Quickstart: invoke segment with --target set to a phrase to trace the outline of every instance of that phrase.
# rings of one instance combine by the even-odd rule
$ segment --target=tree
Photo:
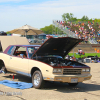
[[[72,21],[77,21],[77,18],[72,18]]]
[[[41,30],[46,34],[63,34],[63,32],[58,28],[51,24],[52,25],[46,26],[45,27],[40,29]]]
[[[88,21],[90,19],[88,17],[84,15],[81,19],[81,21]]]
[[[13,33],[7,32],[5,33],[10,34],[11,34]]]
[[[67,13],[66,16],[69,20],[69,21],[73,21],[73,14],[71,13]]]
[[[100,19],[95,18],[94,21],[94,22],[98,23],[96,22],[100,22]]]
[[[66,19],[66,14],[65,12],[62,16],[62,18],[64,21],[68,21]]]
[[[65,13],[62,15],[62,19],[65,21],[77,21],[77,18],[75,17],[74,16],[72,13]]]
[[[44,26],[46,27],[39,29],[41,30],[46,34],[52,34],[52,27],[54,26],[51,25],[49,26]]]

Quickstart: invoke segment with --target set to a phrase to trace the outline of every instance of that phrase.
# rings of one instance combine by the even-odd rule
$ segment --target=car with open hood
[[[20,44],[17,44],[17,43],[13,45],[14,44],[9,45],[4,51],[0,53],[0,68],[2,68],[5,72],[9,71],[15,73],[27,76],[32,78],[33,87],[36,88],[42,88],[46,80],[47,81],[54,81],[67,83],[71,86],[75,86],[80,82],[82,82],[90,79],[92,75],[90,73],[90,67],[84,64],[78,62],[65,59],[64,59],[67,54],[77,45],[83,40],[69,37],[60,37],[58,38],[50,38],[41,45],[29,45],[27,42],[23,42],[26,40],[24,39],[20,39],[19,38],[20,42],[17,40]],[[21,46],[21,41],[24,43],[27,43],[27,45],[23,44]],[[1,43],[2,45],[2,40]],[[14,40],[13,38],[12,40]]]

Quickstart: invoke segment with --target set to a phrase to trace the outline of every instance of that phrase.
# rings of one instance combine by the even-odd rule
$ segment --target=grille
[[[63,71],[63,75],[80,75],[82,70],[83,69],[64,69]]]

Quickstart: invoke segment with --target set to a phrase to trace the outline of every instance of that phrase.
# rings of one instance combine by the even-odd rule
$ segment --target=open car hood
[[[64,57],[69,53],[72,49],[73,48],[77,45],[82,41],[84,41],[82,39],[78,39],[69,37],[61,37],[59,38],[50,38],[44,43],[42,44],[44,45],[40,45],[42,46],[34,53],[33,57],[37,55],[38,56],[55,55],[58,55]]]

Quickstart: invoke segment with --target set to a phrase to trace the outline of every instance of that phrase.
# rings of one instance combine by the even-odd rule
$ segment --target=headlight
[[[62,69],[59,69],[56,71],[61,72],[62,72]]]
[[[57,69],[53,69],[53,72],[57,72]]]
[[[90,72],[90,69],[88,68],[86,68],[86,72]]]
[[[90,69],[88,68],[84,68],[83,67],[82,72],[90,72]]]
[[[62,71],[62,69],[58,68],[60,69],[53,69],[53,73],[61,73]]]
[[[84,69],[86,68],[82,69],[82,73],[83,72],[87,71]]]

